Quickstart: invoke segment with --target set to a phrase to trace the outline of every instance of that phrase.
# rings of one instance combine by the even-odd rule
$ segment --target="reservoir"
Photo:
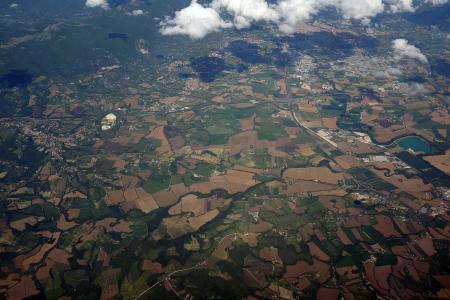
[[[423,153],[427,154],[432,153],[434,149],[433,148],[431,144],[425,140],[419,137],[415,136],[409,136],[398,139],[394,143],[397,145],[402,148],[406,150],[410,149],[417,153]]]

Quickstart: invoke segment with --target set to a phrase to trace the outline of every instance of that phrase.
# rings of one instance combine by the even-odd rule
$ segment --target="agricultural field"
[[[221,1],[137,1],[89,0],[29,2],[5,0],[0,6],[0,105],[0,299],[418,299],[450,299],[449,251],[450,247],[450,195],[449,34],[447,1],[414,1],[412,9],[396,6],[397,1],[378,1],[385,11],[362,17],[342,5],[350,1],[315,1],[309,17],[299,22],[281,15],[297,9],[281,9],[288,1],[301,11],[305,2],[296,0],[256,1],[272,13],[268,19],[239,14]],[[212,18],[217,26],[189,27]],[[352,7],[368,9],[363,0],[352,2]],[[187,16],[192,24],[179,21]],[[206,10],[208,18],[198,18]]]

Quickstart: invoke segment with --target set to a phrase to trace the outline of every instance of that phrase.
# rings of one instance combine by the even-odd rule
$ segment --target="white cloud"
[[[388,67],[385,69],[380,69],[373,72],[372,73],[375,77],[380,78],[395,78],[401,75],[402,75],[402,71],[400,69],[393,67]]]
[[[376,16],[384,11],[384,5],[382,0],[339,0],[337,6],[341,11],[344,17],[348,19],[366,20]]]
[[[222,11],[226,11],[234,16],[234,26],[239,29],[249,27],[251,24],[251,22],[258,21],[274,21],[278,19],[278,13],[273,6],[269,5],[265,0],[248,0],[244,1],[240,0],[215,0],[211,3],[211,7],[218,12]]]
[[[279,13],[280,17],[279,22],[279,26],[280,30],[286,33],[289,33],[294,31],[297,25],[310,19],[314,14],[318,13],[322,6],[326,6],[326,1],[320,0],[283,0],[277,4],[276,8]]]
[[[218,31],[221,29],[232,27],[232,24],[223,20],[217,11],[212,8],[199,5],[196,0],[193,0],[189,6],[181,10],[176,12],[174,18],[167,18],[161,22],[161,33],[165,35],[174,35],[179,34],[188,35],[193,39],[198,39],[202,38],[211,32]]]
[[[400,12],[414,12],[415,10],[414,6],[413,5],[413,0],[389,0],[388,3],[389,3],[391,12],[395,13]]]
[[[134,16],[141,16],[145,14],[145,12],[143,10],[139,9],[135,10],[134,10],[128,13],[127,14],[127,15]]]
[[[173,18],[167,17],[161,24],[161,34],[181,34],[188,35],[192,38],[201,38],[209,33],[225,28],[233,27],[239,29],[250,27],[252,23],[262,21],[276,23],[281,31],[285,33],[293,33],[298,25],[309,20],[320,11],[326,8],[334,8],[341,14],[344,19],[358,20],[365,24],[369,23],[372,18],[385,11],[394,12],[414,12],[413,0],[279,0],[274,4],[269,4],[267,0],[213,0],[210,4],[203,6],[193,0],[189,6],[175,13]],[[445,3],[449,0],[424,0],[434,5]]]
[[[392,47],[394,51],[394,57],[397,61],[403,58],[409,58],[416,59],[423,63],[428,63],[428,60],[426,56],[422,53],[420,49],[413,45],[409,44],[408,40],[404,39],[397,39],[392,42]]]
[[[86,0],[85,6],[92,8],[96,7],[100,7],[104,9],[108,9],[109,8],[109,4],[108,4],[107,0]]]
[[[424,94],[430,93],[430,89],[429,91],[423,84],[415,82],[411,83],[400,83],[400,87],[403,92],[403,93],[407,93],[411,95]]]
[[[432,4],[433,5],[442,5],[447,3],[449,1],[447,0],[427,0],[427,2]]]
[[[279,21],[280,29],[285,32],[290,32],[294,30],[298,24],[307,21],[321,10],[325,8],[336,8],[342,15],[346,19],[353,19],[365,21],[384,11],[384,5],[382,0],[281,0],[275,7],[280,17]]]
[[[15,3],[14,3],[10,5],[10,8],[15,8],[13,9],[18,8],[19,4]]]

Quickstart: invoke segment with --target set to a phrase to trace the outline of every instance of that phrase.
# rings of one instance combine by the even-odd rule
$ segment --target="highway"
[[[298,126],[302,128],[308,133],[311,135],[316,137],[330,145],[334,148],[337,148],[336,144],[333,143],[321,136],[313,130],[306,126],[300,121],[298,119],[296,115],[293,107],[294,103],[294,99],[293,99],[289,82],[289,78],[287,69],[286,67],[285,85],[286,83],[287,98],[289,105],[289,110],[293,120],[297,123]]]

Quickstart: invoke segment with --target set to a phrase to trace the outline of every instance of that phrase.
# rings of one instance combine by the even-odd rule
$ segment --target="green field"
[[[288,135],[286,131],[285,132],[284,127],[278,124],[263,124],[259,126],[258,131],[258,139],[262,140],[275,141],[281,138],[281,137],[285,137]]]

